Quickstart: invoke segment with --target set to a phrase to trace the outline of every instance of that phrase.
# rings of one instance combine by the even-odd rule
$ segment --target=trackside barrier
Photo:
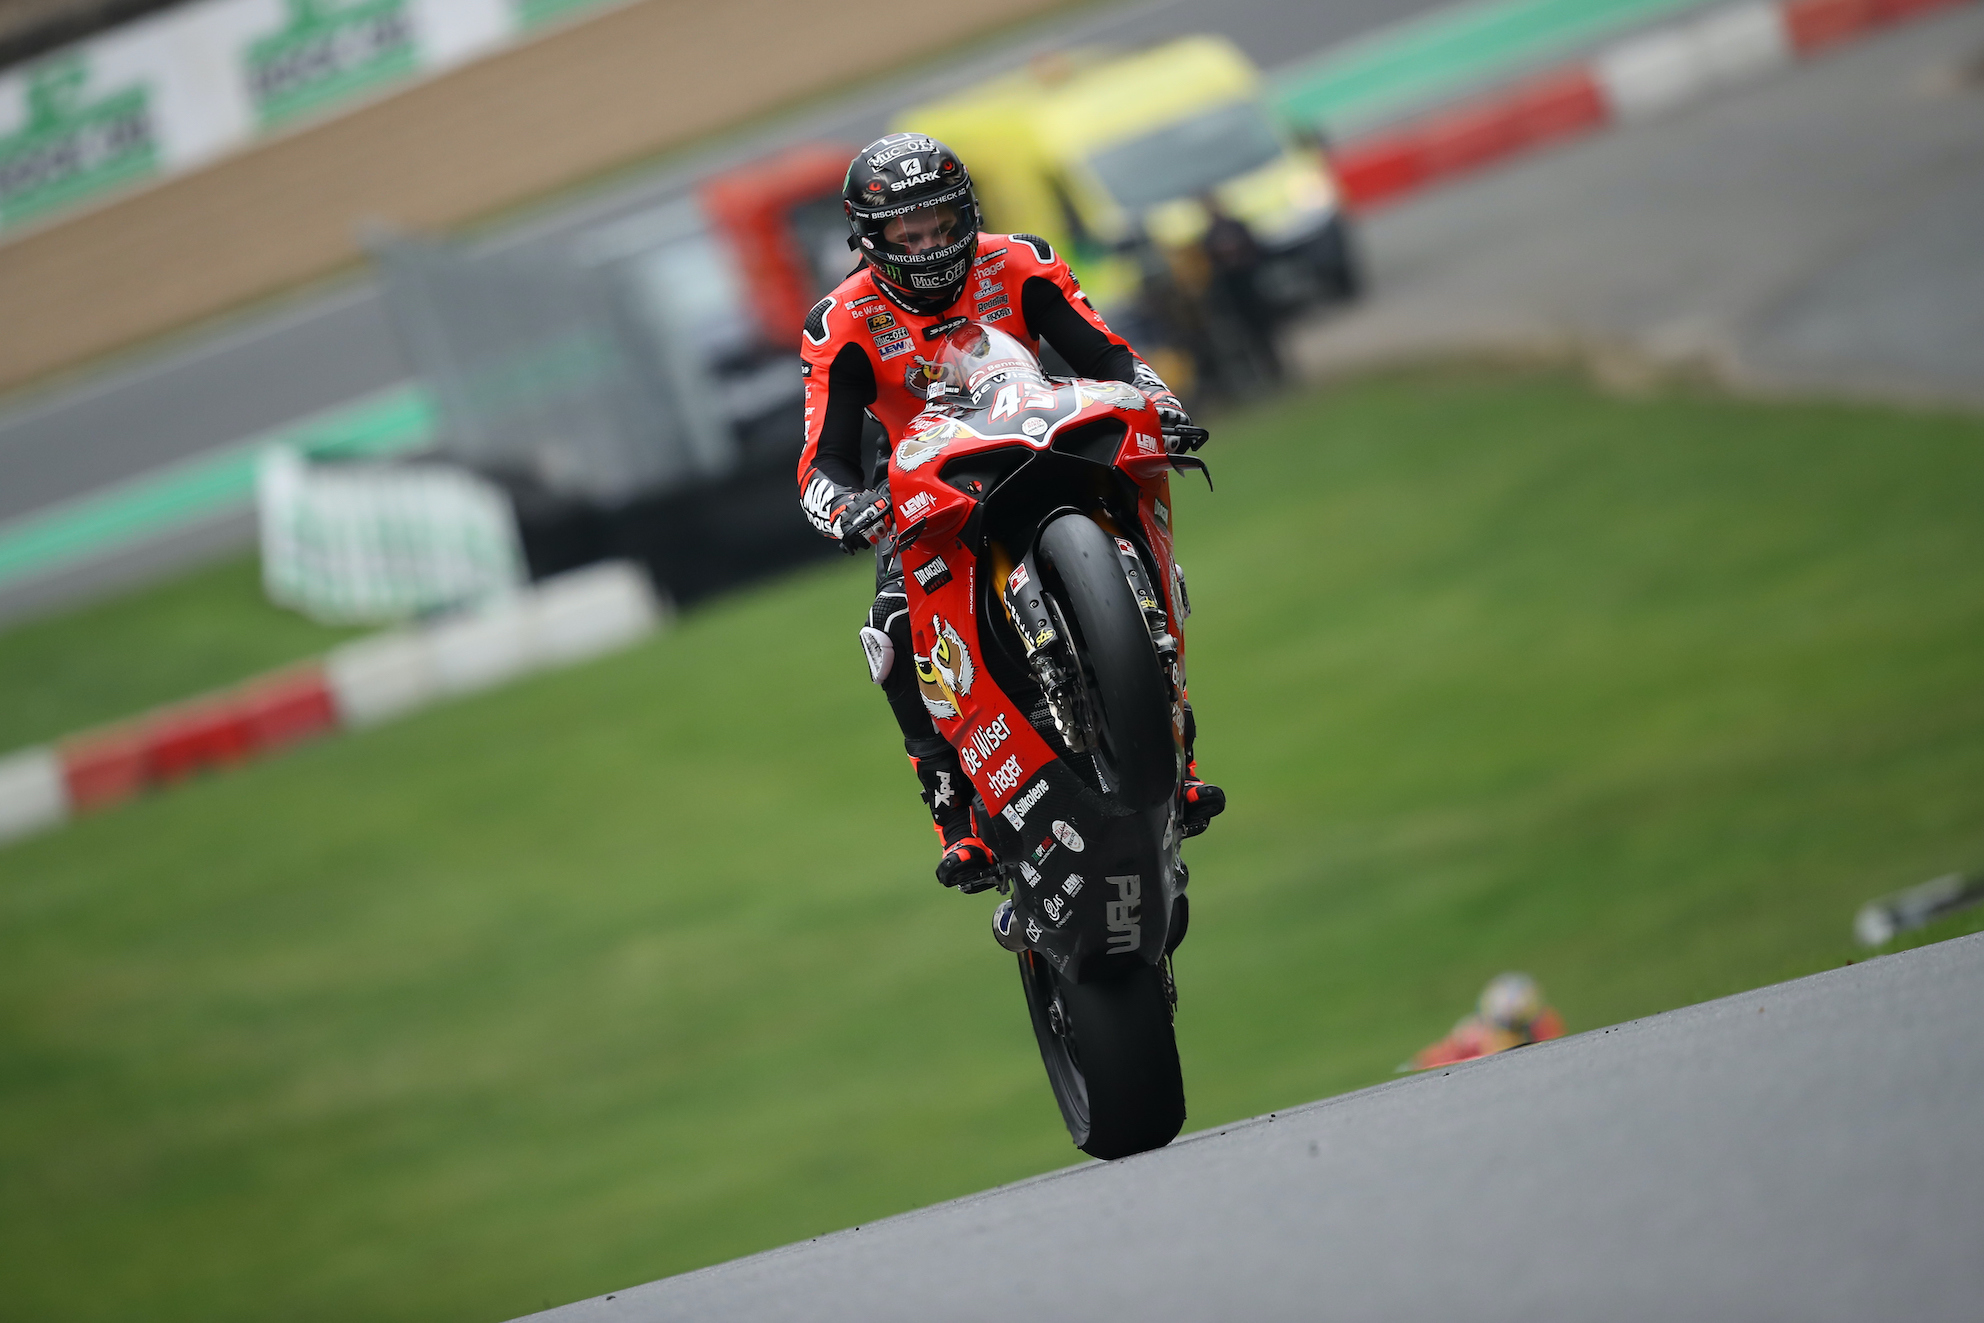
[[[31,748],[0,758],[0,839],[10,839],[60,824],[69,816],[69,801],[65,791],[62,763],[54,752],[46,748]]]
[[[335,701],[339,725],[369,727],[440,700],[494,687],[531,671],[571,664],[629,645],[656,627],[662,617],[644,574],[628,562],[609,562],[548,579],[531,592],[505,599],[491,607],[416,629],[394,631],[339,647],[324,662],[327,689]]]
[[[1641,120],[1674,109],[1714,90],[1743,83],[1783,66],[1884,27],[1973,0],[1780,0],[1738,5],[1617,42],[1590,58],[1349,144],[1331,154],[1343,189],[1353,206],[1364,210],[1400,198],[1428,185],[1548,143],[1590,132],[1611,123]]]
[[[61,742],[0,757],[0,842],[59,825],[75,814],[105,808],[151,789],[271,753],[341,727],[370,727],[440,701],[492,688],[535,671],[573,664],[626,647],[656,629],[665,619],[642,570],[628,562],[607,562],[562,575],[475,611],[345,644],[322,659],[251,680],[239,686]]]

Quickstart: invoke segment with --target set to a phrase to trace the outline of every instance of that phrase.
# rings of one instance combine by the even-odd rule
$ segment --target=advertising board
[[[9,232],[154,178],[182,171],[268,135],[332,113],[513,43],[547,25],[612,0],[200,0],[184,7],[116,28],[0,74],[0,240]]]

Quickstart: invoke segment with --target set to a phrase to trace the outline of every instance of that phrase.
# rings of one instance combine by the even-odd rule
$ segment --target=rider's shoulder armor
[[[1071,299],[1079,293],[1079,284],[1065,262],[1045,239],[1033,235],[1017,233],[1008,235],[981,235],[981,250],[975,265],[980,277],[978,284],[984,285],[988,276],[996,273],[1011,293],[1017,308],[1019,293],[1027,281],[1034,278],[1045,279],[1062,288]]]
[[[801,358],[823,368],[830,364],[840,347],[855,339],[863,326],[863,319],[881,305],[867,277],[865,268],[852,274],[831,292],[812,306],[802,325]]]
[[[820,299],[810,310],[805,318],[803,330],[806,337],[814,345],[824,344],[827,338],[826,319],[828,314],[838,301],[831,295]]]
[[[1052,264],[1055,260],[1055,254],[1050,244],[1043,237],[1022,233],[1014,233],[1009,237],[1014,241],[1026,244],[1033,252],[1039,261],[1044,264]]]

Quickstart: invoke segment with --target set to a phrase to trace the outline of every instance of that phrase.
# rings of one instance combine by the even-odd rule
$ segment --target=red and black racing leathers
[[[911,313],[886,296],[865,265],[810,311],[802,335],[801,353],[805,375],[805,445],[797,468],[803,510],[823,536],[841,538],[840,514],[871,477],[859,471],[863,413],[879,421],[892,447],[925,404],[904,382],[930,328],[968,317],[1000,327],[1038,352],[1044,338],[1080,377],[1126,381],[1156,393],[1167,388],[1121,337],[1113,333],[1080,290],[1078,281],[1045,241],[1031,236],[980,234],[971,278],[959,300],[937,314]]]

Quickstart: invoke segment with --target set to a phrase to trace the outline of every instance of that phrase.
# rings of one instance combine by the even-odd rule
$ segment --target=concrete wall
[[[798,0],[638,0],[360,108],[0,245],[0,391],[357,261],[356,225],[370,217],[420,229],[447,227],[885,68],[903,46],[899,40],[878,40],[875,13]],[[930,50],[1066,4],[1067,0],[984,0],[917,11],[917,43]]]

